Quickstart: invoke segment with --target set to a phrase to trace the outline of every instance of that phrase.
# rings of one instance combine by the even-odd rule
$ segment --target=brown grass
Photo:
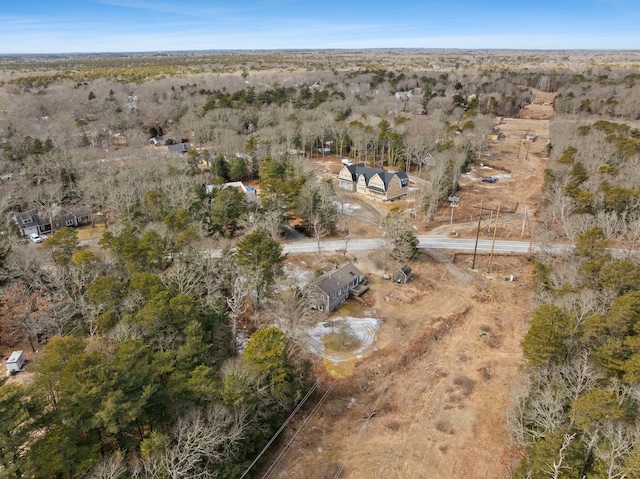
[[[361,346],[361,341],[357,338],[352,336],[347,333],[339,332],[334,332],[323,336],[322,340],[324,347],[328,350],[339,352],[346,352],[354,350]]]

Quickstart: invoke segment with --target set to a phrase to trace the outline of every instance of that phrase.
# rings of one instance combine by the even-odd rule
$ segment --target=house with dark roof
[[[167,151],[169,153],[176,156],[180,156],[185,154],[189,152],[192,148],[191,144],[187,142],[180,143],[171,145],[166,145]]]
[[[314,284],[319,293],[318,304],[315,305],[317,309],[328,313],[339,307],[351,294],[360,295],[369,288],[362,283],[366,281],[362,272],[351,263],[348,263],[340,267],[333,268],[320,276],[315,280]]]
[[[338,176],[340,188],[350,191],[354,191],[372,198],[388,201],[401,197],[408,194],[409,186],[409,180],[408,175],[404,172],[389,172],[379,169],[367,167],[364,163],[344,166],[340,171]]]
[[[18,212],[13,215],[13,219],[24,236],[28,236],[32,234],[40,234],[40,228],[42,221],[40,217],[35,212],[31,211],[32,212]]]
[[[19,212],[14,214],[13,217],[23,235],[28,236],[32,234],[36,234],[40,235],[52,233],[63,227],[76,227],[92,223],[92,212],[90,208],[86,206],[81,206],[65,208],[56,206],[47,212],[37,212],[34,210],[27,212]]]

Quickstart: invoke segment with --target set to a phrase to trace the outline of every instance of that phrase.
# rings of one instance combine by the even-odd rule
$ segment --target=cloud
[[[156,1],[134,0],[93,0],[96,4],[133,10],[142,10],[150,13],[167,15],[171,15],[174,17],[167,17],[175,19],[187,17],[203,20],[213,20],[238,21],[251,18],[252,9],[248,9],[212,6],[210,2],[205,2],[203,5],[198,2],[189,2],[188,6],[183,3]]]

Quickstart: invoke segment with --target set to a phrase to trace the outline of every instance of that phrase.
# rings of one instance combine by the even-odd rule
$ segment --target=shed
[[[18,372],[22,369],[26,361],[26,359],[23,350],[16,350],[18,351],[13,351],[9,358],[7,359],[6,363],[7,373],[12,374]]]
[[[399,283],[407,283],[410,279],[412,275],[412,273],[411,268],[407,265],[406,265],[401,268],[393,273],[393,281]]]

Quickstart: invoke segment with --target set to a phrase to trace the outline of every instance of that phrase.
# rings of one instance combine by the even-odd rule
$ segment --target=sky
[[[437,0],[400,2],[387,0],[324,0],[320,1],[268,0],[187,1],[149,0],[2,0],[0,4],[0,54],[124,52],[143,52],[197,50],[420,48],[489,49],[537,49],[640,50],[640,0],[510,0]]]

